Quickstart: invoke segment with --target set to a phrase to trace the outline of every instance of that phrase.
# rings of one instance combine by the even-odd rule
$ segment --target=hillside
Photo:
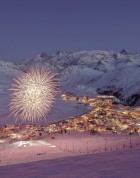
[[[60,85],[61,89],[65,91],[69,91],[79,95],[88,95],[93,96],[97,94],[102,94],[113,95],[119,98],[124,104],[129,105],[139,105],[140,91],[140,80],[138,76],[140,75],[140,54],[133,54],[124,49],[120,52],[108,51],[85,51],[67,52],[59,51],[55,54],[49,55],[44,52],[40,54],[33,58],[24,60],[19,66],[21,70],[26,71],[31,67],[36,66],[50,67],[53,71],[58,73],[60,77]]]

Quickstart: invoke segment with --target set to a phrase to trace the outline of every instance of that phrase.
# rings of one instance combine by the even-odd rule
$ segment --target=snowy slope
[[[77,156],[64,158],[59,158],[51,160],[46,160],[35,162],[8,166],[2,167],[0,168],[1,176],[3,178],[9,178],[9,174],[11,178],[20,178],[18,177],[27,178],[39,178],[37,177],[44,178],[78,178],[76,177],[85,178],[134,178],[134,177],[138,178],[140,174],[140,158],[139,149],[129,149],[124,152],[117,152],[103,153],[88,155]]]
[[[103,76],[97,81],[96,80],[96,84],[94,83],[90,85],[96,85],[98,89],[98,93],[103,94],[108,94],[112,95],[112,94],[120,98],[123,102],[125,104],[133,105],[134,104],[140,104],[140,82],[140,67],[137,65],[133,66],[131,66],[114,70],[107,73]]]
[[[10,99],[10,93],[9,89],[11,85],[12,81],[13,83],[13,78],[15,78],[15,76],[20,75],[22,73],[20,69],[15,65],[9,62],[0,61],[0,115],[1,123],[5,124],[8,118],[9,121],[9,113],[10,115],[8,107]]]
[[[55,54],[49,55],[44,52],[31,59],[26,59],[19,67],[23,70],[28,70],[32,66],[43,66],[49,67],[55,72],[60,73],[60,83],[61,89],[66,91],[70,91],[79,95],[91,95],[93,96],[97,94],[112,94],[119,98],[122,102],[126,104],[133,105],[139,104],[139,98],[140,91],[139,78],[140,54],[131,54],[125,49],[120,52],[108,51],[102,51],[98,50],[94,51],[85,51],[67,52],[59,51]],[[110,90],[108,93],[107,89]]]

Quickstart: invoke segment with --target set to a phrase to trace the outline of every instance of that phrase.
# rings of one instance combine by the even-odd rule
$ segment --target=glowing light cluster
[[[41,68],[32,69],[31,68],[30,71],[15,79],[10,90],[11,90],[12,94],[11,95],[10,110],[12,115],[17,119],[21,119],[25,121],[32,121],[32,122],[45,118],[52,105],[54,101],[54,94],[56,93],[57,89],[57,79],[56,75],[51,72],[52,71]]]

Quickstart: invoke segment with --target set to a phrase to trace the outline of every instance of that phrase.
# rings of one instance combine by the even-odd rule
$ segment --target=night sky
[[[138,0],[0,0],[0,59],[4,60],[19,61],[26,57],[31,57],[43,51],[47,51],[48,53],[52,53],[58,50],[72,51],[79,50],[94,50],[98,49],[105,50],[114,50],[118,51],[124,48],[126,48],[132,52],[140,52],[140,1]]]

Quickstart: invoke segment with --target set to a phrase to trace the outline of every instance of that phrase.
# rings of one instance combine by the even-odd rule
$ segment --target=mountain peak
[[[47,52],[43,51],[39,56],[44,59],[46,59],[50,58],[50,56]]]
[[[58,51],[57,50],[56,55],[60,55],[66,53],[63,51]]]
[[[129,53],[127,49],[123,49],[120,53],[124,55],[128,55]]]

